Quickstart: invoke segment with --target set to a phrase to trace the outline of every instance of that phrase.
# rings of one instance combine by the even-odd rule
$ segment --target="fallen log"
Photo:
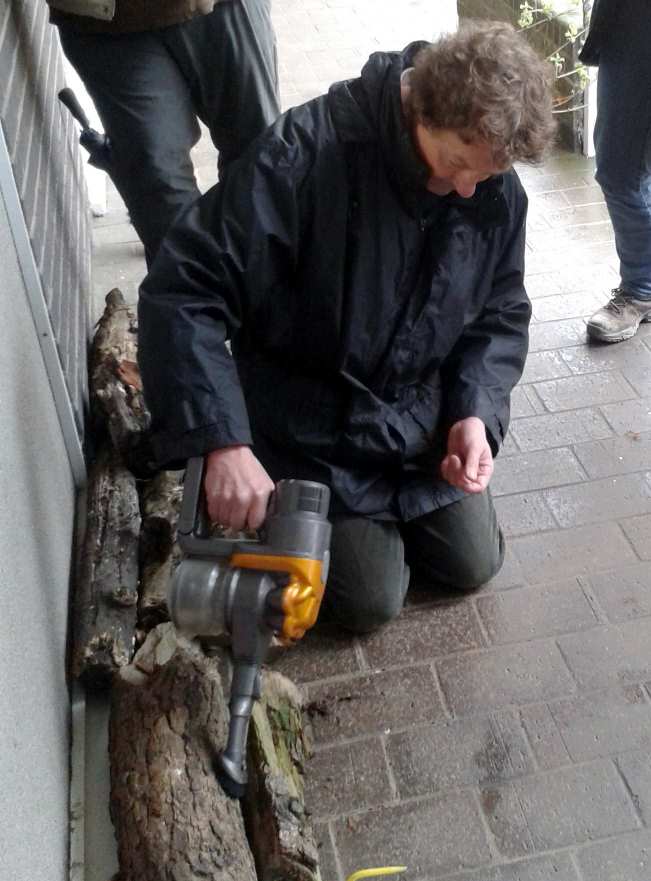
[[[150,417],[145,404],[137,361],[137,319],[132,309],[127,305],[121,292],[116,287],[106,295],[106,308],[98,323],[91,350],[90,367],[91,408],[95,434],[101,434],[103,429],[107,430],[115,447],[120,453],[126,464],[137,474],[148,474],[151,469],[151,455],[147,439]]]
[[[138,593],[138,549],[141,519],[135,478],[122,463],[117,453],[106,444],[101,449],[90,471],[87,490],[87,519],[84,539],[79,551],[73,609],[72,672],[90,687],[106,686],[117,670],[130,662],[134,647]]]
[[[317,846],[312,827],[305,810],[303,774],[311,749],[302,721],[303,694],[294,683],[278,672],[265,671],[262,680],[262,697],[254,707],[249,734],[248,753],[249,783],[243,806],[249,839],[255,860],[259,881],[320,881]]]
[[[115,679],[112,692],[110,728],[111,814],[116,834],[120,870],[119,881],[249,881],[256,881],[256,872],[247,840],[239,802],[229,798],[219,785],[212,766],[215,755],[226,741],[228,711],[216,660],[207,658],[196,643],[176,638],[171,624],[163,624],[152,630],[130,666],[123,669]]]
[[[140,558],[141,574],[139,608],[139,621],[142,628],[147,631],[158,624],[168,620],[167,595],[173,571],[181,556],[176,540],[176,530],[182,497],[182,472],[163,471],[143,486],[141,493],[142,525],[140,544]]]

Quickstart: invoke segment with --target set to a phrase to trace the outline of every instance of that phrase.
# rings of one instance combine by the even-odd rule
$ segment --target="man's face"
[[[431,171],[426,189],[437,195],[446,195],[454,191],[463,198],[469,198],[473,196],[477,184],[493,176],[503,173],[509,169],[496,166],[489,145],[483,141],[467,143],[455,131],[447,129],[428,129],[420,123],[416,123],[415,132],[415,142],[421,157]]]

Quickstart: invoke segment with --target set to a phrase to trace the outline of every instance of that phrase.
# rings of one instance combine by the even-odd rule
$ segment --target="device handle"
[[[69,87],[65,87],[59,91],[58,96],[59,100],[64,104],[73,116],[80,124],[84,130],[90,129],[90,123],[73,90]]]

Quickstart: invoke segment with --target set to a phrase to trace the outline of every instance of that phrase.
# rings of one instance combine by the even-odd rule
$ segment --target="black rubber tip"
[[[233,779],[217,759],[214,765],[214,769],[219,783],[226,794],[233,799],[242,799],[246,791],[246,785]]]

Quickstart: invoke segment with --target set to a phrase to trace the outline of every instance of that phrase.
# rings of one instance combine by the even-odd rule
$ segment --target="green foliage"
[[[555,101],[557,112],[569,112],[579,108],[583,105],[573,106],[561,110],[557,108],[570,104],[575,97],[580,97],[589,82],[589,73],[583,64],[579,64],[570,71],[565,71],[566,58],[562,53],[567,47],[575,44],[577,40],[585,34],[587,28],[579,26],[572,20],[568,25],[564,35],[565,42],[557,47],[546,59],[553,65],[556,80],[568,79],[572,84],[568,94],[558,95]],[[561,10],[558,3],[551,0],[524,0],[519,7],[518,26],[522,32],[570,14],[580,19],[579,12],[582,8],[581,0],[565,0],[565,8]]]

